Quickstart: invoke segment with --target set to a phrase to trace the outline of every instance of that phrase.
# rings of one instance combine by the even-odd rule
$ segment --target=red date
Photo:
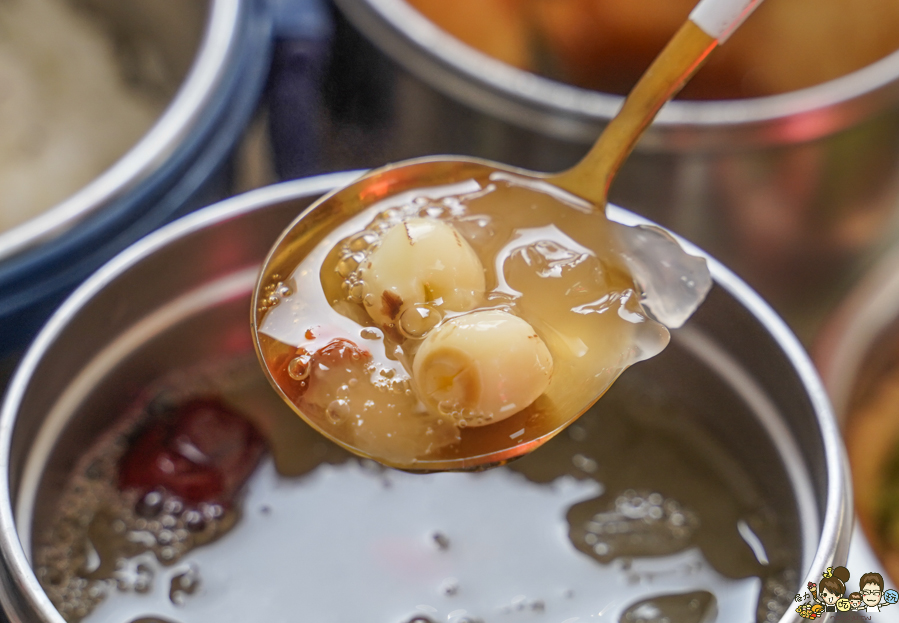
[[[120,462],[119,483],[121,488],[136,488],[144,492],[161,489],[179,497],[189,504],[205,502],[229,505],[240,488],[255,468],[265,449],[264,439],[250,422],[213,397],[189,401],[177,407],[172,414],[151,423],[133,442]]]

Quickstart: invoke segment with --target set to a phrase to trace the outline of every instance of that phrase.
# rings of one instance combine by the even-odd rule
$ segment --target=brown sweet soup
[[[276,251],[273,261],[289,268],[270,280],[256,312],[261,356],[277,387],[305,418],[333,440],[391,466],[421,471],[443,469],[448,462],[488,457],[498,463],[528,451],[556,433],[606,391],[624,369],[661,351],[669,341],[668,330],[643,310],[643,293],[631,273],[631,252],[616,235],[615,226],[589,204],[543,182],[494,171],[489,177],[401,193],[374,203],[330,232],[308,252]]]
[[[625,375],[599,404],[537,452],[504,467],[478,473],[409,474],[354,457],[314,432],[272,392],[254,357],[173,373],[153,386],[83,456],[61,491],[41,491],[38,495],[57,499],[56,512],[37,520],[32,556],[38,578],[66,621],[123,623],[283,621],[421,623],[502,623],[607,620],[623,623],[702,623],[713,620],[779,621],[798,587],[799,541],[789,517],[779,517],[747,472],[670,401],[645,391],[645,379]],[[765,477],[777,477],[774,465]]]
[[[694,0],[464,0],[407,0],[412,6],[449,33],[469,45],[508,64],[583,87],[610,93],[626,94],[696,5]],[[680,96],[689,99],[737,99],[785,93],[825,82],[856,71],[899,49],[899,4],[892,0],[779,0],[763,3],[685,87]]]

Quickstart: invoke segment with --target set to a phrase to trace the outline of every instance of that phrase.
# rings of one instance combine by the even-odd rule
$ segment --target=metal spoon
[[[363,427],[363,417],[357,414],[352,424],[345,419],[347,404],[335,394],[323,413],[312,414],[302,407],[306,385],[305,376],[311,366],[340,367],[347,371],[360,368],[366,352],[345,339],[332,340],[327,347],[309,353],[288,340],[273,338],[267,316],[283,297],[295,296],[276,313],[290,307],[308,309],[312,306],[334,315],[328,307],[331,297],[324,297],[318,271],[305,270],[300,278],[295,271],[300,259],[335,245],[339,239],[348,236],[346,222],[385,198],[419,189],[450,186],[470,179],[485,183],[499,175],[556,187],[594,206],[594,220],[599,221],[615,174],[659,109],[678,92],[716,46],[725,40],[761,0],[702,0],[632,90],[620,110],[585,157],[571,169],[557,174],[535,173],[483,160],[441,156],[408,160],[373,170],[352,184],[327,195],[306,209],[282,235],[266,260],[254,295],[252,325],[257,350],[266,373],[278,392],[304,420],[337,443],[358,454],[398,468],[417,471],[480,469],[505,462],[533,450],[572,422],[596,401],[606,388],[569,391],[553,396],[553,408],[566,417],[542,428],[501,421],[461,432],[461,440],[438,452],[418,453],[395,443],[398,435],[388,434],[363,443],[355,426]],[[409,416],[424,440],[429,435],[436,439],[446,435],[446,422],[431,410],[430,416]],[[386,353],[389,335],[374,328],[363,329],[361,342],[365,340],[365,330],[383,339],[382,353]],[[321,338],[318,328],[306,330],[307,341]],[[358,337],[361,326],[341,317],[337,324],[354,326]],[[387,380],[394,374],[385,369]],[[609,385],[620,371],[608,380]]]

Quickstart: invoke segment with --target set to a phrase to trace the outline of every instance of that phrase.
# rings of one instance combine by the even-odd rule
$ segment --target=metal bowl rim
[[[878,345],[878,339],[899,317],[899,248],[896,248],[881,259],[849,293],[826,323],[814,345],[813,356],[829,394],[838,420],[845,418],[857,377],[866,355]]]

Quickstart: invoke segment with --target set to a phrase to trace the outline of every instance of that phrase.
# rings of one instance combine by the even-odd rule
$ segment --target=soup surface
[[[672,404],[643,391],[645,379],[623,378],[595,408],[537,452],[508,465],[481,473],[410,474],[358,459],[321,437],[292,413],[272,391],[253,357],[179,372],[159,381],[84,455],[61,490],[43,490],[40,495],[56,499],[56,512],[37,523],[32,553],[36,572],[48,595],[67,620],[118,623],[277,621],[493,622],[584,621],[600,616],[623,623],[707,623],[713,620],[779,620],[797,589],[798,542],[752,483],[752,477]],[[241,415],[265,439],[269,449],[241,489],[230,492],[207,485],[186,497],[121,474],[136,455],[147,456],[146,441],[160,423],[177,430],[180,447],[167,457],[180,465],[203,447],[227,473],[237,474],[245,463],[227,457],[245,457],[257,438],[232,422],[199,439],[187,433],[198,401]],[[195,483],[203,468],[175,470]],[[221,441],[241,439],[240,449]],[[170,490],[185,483],[168,480]]]
[[[407,0],[412,6],[461,41],[511,65],[583,87],[610,93],[626,94],[692,10],[696,0],[453,0]],[[819,84],[865,67],[899,48],[899,4],[892,0],[781,0],[763,3],[684,88],[680,97],[691,99],[729,99],[755,97],[783,93]]]

